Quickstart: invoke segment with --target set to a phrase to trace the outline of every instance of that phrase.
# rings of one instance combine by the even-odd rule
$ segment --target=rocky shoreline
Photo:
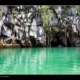
[[[20,48],[20,45],[18,44],[0,44],[0,48]]]

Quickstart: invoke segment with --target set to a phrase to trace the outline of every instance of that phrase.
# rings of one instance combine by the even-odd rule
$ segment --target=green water
[[[0,49],[0,74],[80,74],[80,48],[25,48],[23,49],[19,48],[17,49]]]

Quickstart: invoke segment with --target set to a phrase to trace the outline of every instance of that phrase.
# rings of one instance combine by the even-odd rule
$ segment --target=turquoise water
[[[16,49],[0,49],[0,74],[80,74],[80,48],[18,48]]]

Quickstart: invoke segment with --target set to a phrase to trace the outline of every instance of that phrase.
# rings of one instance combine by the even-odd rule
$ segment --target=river
[[[19,48],[11,49],[13,48],[9,49],[10,48],[6,49],[0,49],[0,74],[80,74],[80,48],[78,47],[72,48],[74,47],[69,48],[65,47],[66,48],[59,47],[61,48],[57,48],[53,47],[55,48]]]

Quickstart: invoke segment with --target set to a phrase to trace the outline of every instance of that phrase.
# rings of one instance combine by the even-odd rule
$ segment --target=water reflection
[[[80,49],[78,48],[27,48],[21,49],[17,48],[19,49],[0,49],[0,74],[80,74]]]

